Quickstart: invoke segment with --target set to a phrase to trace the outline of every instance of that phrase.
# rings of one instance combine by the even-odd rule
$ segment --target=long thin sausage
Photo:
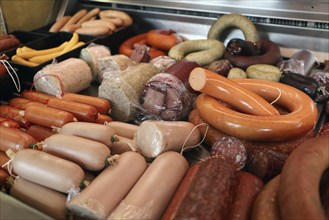
[[[175,192],[189,167],[188,163],[184,157],[178,153],[170,151],[162,154],[155,159],[128,194],[111,214],[107,219],[160,219]]]
[[[320,180],[322,175],[329,166],[329,141],[328,137],[322,136],[307,141],[296,148],[290,155],[284,165],[281,176],[279,191],[279,200],[281,215],[283,219],[316,219],[323,220],[327,219],[321,203],[319,190]]]
[[[276,103],[288,109],[291,113],[277,116],[259,116],[240,113],[224,106],[215,99],[204,94],[199,95],[196,101],[196,107],[204,120],[217,129],[227,134],[240,138],[248,140],[265,141],[282,141],[291,140],[302,136],[312,130],[317,120],[318,112],[314,102],[304,93],[292,87],[280,83],[261,80],[247,79],[234,80],[241,85],[259,94],[268,100],[273,100],[280,96],[280,97]]]
[[[189,77],[189,82],[191,86],[194,90],[199,91],[213,97],[221,100],[227,103],[242,112],[254,115],[260,115],[264,116],[279,115],[276,109],[265,100],[253,92],[242,87],[232,80],[215,73],[209,70],[198,67],[193,69]]]
[[[32,149],[27,149],[17,152],[14,157],[11,164],[13,172],[25,179],[30,181],[55,190],[60,192],[67,193],[73,190],[79,189],[81,184],[84,179],[84,172],[81,167],[74,163],[69,161],[47,153],[40,151]]]
[[[108,214],[112,211],[127,194],[131,189],[143,173],[147,167],[145,159],[139,154],[135,152],[125,152],[124,154],[120,155],[118,159],[104,170],[93,180],[89,186],[85,188],[82,192],[70,201],[67,206],[75,215],[93,219],[105,219]]]

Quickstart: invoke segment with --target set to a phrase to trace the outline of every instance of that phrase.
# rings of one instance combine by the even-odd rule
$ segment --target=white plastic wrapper
[[[50,64],[46,66],[35,74],[34,79],[34,85],[36,90],[42,92],[55,96],[61,96],[66,93],[77,93],[89,87],[91,83],[92,79],[91,69],[86,62],[81,59],[75,58],[70,58],[58,63]]]
[[[91,72],[93,76],[93,81],[96,80],[98,80],[100,75],[101,75],[99,67],[100,60],[104,57],[106,57],[111,56],[111,52],[109,48],[103,45],[91,44],[87,47],[82,49],[80,53],[80,58],[84,60],[89,66],[91,68]]]

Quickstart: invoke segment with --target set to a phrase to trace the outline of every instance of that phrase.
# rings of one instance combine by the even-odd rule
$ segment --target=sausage
[[[10,128],[20,128],[20,127],[19,123],[9,118],[1,117],[0,115],[0,125],[3,126]]]
[[[242,112],[254,115],[268,116],[279,115],[276,109],[271,105],[264,99],[258,95],[235,82],[220,75],[203,68],[196,68],[192,70],[189,78],[189,82],[192,88],[195,90],[221,100]]]
[[[117,135],[115,135],[114,138],[114,140],[112,144],[110,150],[111,148],[111,154],[113,155],[117,154],[121,154],[127,151],[137,151],[137,147],[136,142],[132,139],[131,139]]]
[[[135,134],[139,127],[138,125],[131,124],[126,122],[114,121],[107,123],[106,125],[110,127],[114,130],[116,135],[117,135],[131,139],[133,139]]]
[[[144,158],[139,154],[135,152],[125,152],[118,157],[113,164],[109,166],[105,169],[91,182],[89,186],[84,189],[67,204],[67,208],[72,211],[76,215],[85,217],[89,219],[105,219],[108,214],[112,211],[127,194],[135,184],[147,167],[147,164]]]
[[[246,70],[246,72],[247,78],[258,79],[268,80],[273,81],[279,82],[282,74],[279,68],[275,66],[267,64],[252,64],[254,65],[250,65]]]
[[[61,110],[65,111],[70,113],[80,121],[93,122],[95,122],[98,113],[95,107],[94,107],[90,105],[67,100],[56,98],[52,98],[48,100],[47,106]]]
[[[99,97],[96,97],[79,94],[71,93],[66,93],[62,98],[65,100],[72,101],[76,102],[90,105],[95,107],[99,113],[103,114],[107,114],[111,107],[110,106],[110,101]]]
[[[56,219],[64,220],[71,215],[67,212],[66,205],[67,195],[48,188],[32,182],[20,177],[15,179],[15,181],[10,189],[10,195],[19,200],[30,206],[35,208],[43,212]]]
[[[31,100],[26,98],[18,97],[14,98],[13,98],[9,100],[9,105],[20,109],[26,109],[27,106],[31,105],[35,105],[44,106],[44,104],[40,102]]]
[[[147,33],[146,40],[146,44],[151,45],[151,46],[159,49],[164,51],[168,51],[175,45],[183,41],[183,40],[180,36],[176,34],[176,32],[172,30],[160,29],[155,29],[157,30],[152,30]]]
[[[21,126],[27,128],[31,125],[30,124],[25,117],[25,110],[19,109],[18,108],[6,105],[2,105],[1,107],[0,105],[0,116],[2,116],[6,118],[9,118],[15,121]]]
[[[114,136],[115,132],[112,128],[106,125],[97,124],[88,122],[71,122],[66,124],[59,129],[58,133],[63,134],[69,135],[73,135],[85,138],[102,143],[109,147],[110,147],[113,141]]]
[[[329,157],[328,159],[329,151],[329,139],[324,136],[311,139],[303,143],[292,152],[285,163],[282,171],[279,190],[279,202],[282,219],[298,219],[302,218],[307,219],[318,219],[325,220],[326,218],[324,210],[321,203],[319,191],[320,180],[322,175],[329,166]]]
[[[4,169],[0,167],[0,187],[1,191],[2,189],[6,189],[5,188],[8,184],[7,185],[8,179],[10,177],[8,172],[4,170]]]
[[[237,182],[237,186],[234,198],[232,203],[229,209],[227,217],[224,219],[231,220],[249,220],[251,216],[251,213],[254,202],[259,193],[263,186],[262,180],[255,176],[247,172],[243,171],[236,172]],[[268,218],[263,218],[266,219]]]
[[[207,66],[207,69],[211,71],[221,75],[227,78],[230,71],[233,67],[229,60],[223,59],[220,60],[218,60],[214,61]]]
[[[110,28],[110,32],[112,32],[116,31],[116,28],[115,24],[107,20],[89,20],[91,21],[86,21],[81,24],[82,29],[83,28],[96,27],[103,26],[108,28],[109,30]]]
[[[154,58],[150,60],[151,65],[152,64],[161,70],[161,72],[165,72],[164,71],[169,69],[170,66],[176,63],[176,60],[168,56],[161,56]],[[179,68],[183,71],[182,69],[184,68]],[[181,74],[184,75],[186,74]]]
[[[69,161],[47,153],[40,151],[32,149],[26,149],[20,151],[16,153],[11,163],[13,172],[14,172],[19,176],[34,183],[36,183],[63,193],[68,193],[73,190],[79,189],[80,185],[84,179],[84,173],[81,167],[74,163]]]
[[[51,128],[46,127],[38,125],[31,125],[26,131],[26,132],[39,142],[44,140],[55,133]]]
[[[54,33],[59,32],[64,26],[71,18],[71,16],[63,16],[56,20],[56,22],[50,27],[49,32]]]
[[[120,44],[119,49],[119,53],[127,56],[130,57],[133,52],[134,46],[134,44],[142,44],[142,45],[146,44],[146,39],[147,33],[143,33],[132,37],[126,40],[122,43]],[[166,53],[160,50],[151,47],[149,52],[152,59],[159,56],[165,56],[166,54]]]
[[[9,156],[5,153],[6,152],[0,151],[0,167],[6,171],[8,171],[7,167],[9,166],[3,166],[10,160]]]
[[[180,152],[186,148],[192,147],[198,145],[201,139],[201,136],[199,130],[192,123],[184,121],[164,121],[148,120],[143,122],[142,122],[137,131],[134,138],[141,154],[147,158],[154,158],[158,156],[162,153],[166,151],[176,151]]]
[[[174,46],[169,50],[168,55],[173,58],[177,60],[181,60],[184,59],[197,62],[201,66],[210,64],[212,62],[221,58],[225,52],[225,48],[224,44],[219,41],[215,40],[211,40],[209,39],[207,40],[190,40],[182,42]]]
[[[91,27],[82,27],[75,30],[76,33],[83,35],[100,36],[102,36],[107,35],[112,33],[111,29],[105,26],[93,26]]]
[[[120,203],[107,219],[160,219],[189,167],[188,163],[184,157],[178,153],[169,151],[162,154],[153,161],[128,194]]]
[[[221,131],[232,136],[248,140],[259,141],[282,141],[293,140],[306,134],[313,129],[317,119],[318,113],[317,109],[313,101],[304,93],[292,87],[280,83],[269,81],[249,79],[233,79],[238,83],[249,90],[255,92],[269,100],[273,100],[277,98],[279,89],[281,93],[280,99],[276,103],[292,111],[289,114],[276,116],[257,116],[240,113],[226,107],[217,102],[217,100],[209,96],[202,94],[197,97],[196,106],[202,118],[212,126]],[[224,117],[225,121],[221,119]]]
[[[39,102],[44,103],[42,104],[47,104],[49,99],[55,97],[48,94],[41,92],[33,90],[25,90],[21,95],[22,97]]]
[[[104,17],[99,20],[104,20],[109,21],[116,25],[117,28],[123,26],[124,24],[124,20],[122,18],[118,17]]]
[[[55,127],[62,127],[64,124],[75,121],[74,117],[71,113],[53,108],[52,107],[42,106],[35,106],[31,105],[33,106],[28,106],[25,111],[25,115],[26,119],[27,120],[32,123],[36,124],[50,128]]]
[[[85,16],[88,12],[86,9],[82,9],[78,11],[66,22],[66,23],[61,30],[65,28],[67,26],[72,24],[76,24],[81,18]]]
[[[95,122],[95,123],[102,124],[106,124],[113,121],[113,120],[109,115],[99,114],[98,114],[96,119]]]
[[[210,39],[215,39],[225,41],[222,39],[222,35],[226,29],[233,27],[239,28],[243,33],[245,38],[245,40],[254,42],[258,41],[259,37],[258,33],[256,28],[252,22],[249,18],[240,14],[236,14],[232,13],[233,14],[227,14],[219,17],[219,19],[214,22],[211,26],[208,32],[207,38]]]
[[[62,28],[61,31],[66,32],[70,32],[71,33],[75,32],[75,30],[81,27],[80,25],[76,24],[72,24],[68,25]]]
[[[188,171],[178,188],[170,203],[162,217],[163,220],[168,219],[168,220],[175,219],[189,219],[193,218],[198,219],[225,219],[229,209],[229,207],[233,200],[234,185],[236,184],[235,168],[222,157],[218,156],[210,157],[193,165]]]
[[[107,10],[104,10],[99,13],[100,18],[104,18],[108,17],[112,18],[113,17],[117,17],[121,18],[124,22],[123,26],[128,26],[132,24],[133,22],[133,20],[130,15],[125,12],[116,10],[112,10],[111,9]]]
[[[236,168],[236,170],[240,170],[243,169],[246,163],[247,157],[247,152],[243,142],[236,138],[232,137],[222,137],[213,143],[211,147],[211,156],[220,155],[224,157],[227,161],[232,163]]]
[[[132,53],[130,57],[129,58],[131,61],[137,64],[138,63],[144,62],[148,64],[151,59],[151,57],[149,53],[150,48],[147,46],[146,45],[134,44],[134,48]]]
[[[279,201],[278,194],[279,194],[280,182],[281,175],[278,175],[272,179],[261,189],[256,198],[252,207],[251,212],[251,219],[254,220],[261,220],[265,219],[274,220],[283,220],[280,213]]]
[[[42,147],[44,152],[54,155],[73,162],[79,165],[84,169],[92,171],[99,171],[103,169],[107,163],[107,160],[110,155],[110,150],[106,145],[96,141],[85,138],[67,134],[55,134],[44,140]]]
[[[14,35],[10,35],[10,37],[8,38],[2,39],[0,42],[0,52],[3,52],[8,50],[17,46],[21,43]]]
[[[95,8],[91,10],[80,19],[76,24],[78,25],[82,25],[83,22],[84,24],[84,22],[92,19],[93,17],[98,15],[100,11],[100,8]]]
[[[273,65],[275,66],[282,61],[282,59],[280,49],[278,45],[274,42],[266,39],[258,41],[257,40],[256,44],[259,49],[260,53],[253,56],[249,56],[237,54],[231,54],[231,52],[227,49],[224,54],[224,58],[229,60],[234,67],[237,67],[242,69],[245,70],[250,66],[256,64],[264,64]]]

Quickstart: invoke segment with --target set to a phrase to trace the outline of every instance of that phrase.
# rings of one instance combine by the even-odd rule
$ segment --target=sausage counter
[[[329,219],[329,214],[329,50],[329,3],[321,1],[312,2],[304,1],[293,2],[273,1],[258,3],[251,1],[206,1],[200,2],[154,0],[150,1],[80,0],[64,0],[54,14],[56,18],[47,25],[28,32],[18,30],[0,38],[13,43],[11,48],[4,47],[1,52],[0,99],[1,219],[197,219]]]

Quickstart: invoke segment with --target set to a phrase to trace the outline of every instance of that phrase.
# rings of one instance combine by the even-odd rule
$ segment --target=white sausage
[[[89,219],[104,219],[119,203],[126,195],[144,172],[147,166],[145,159],[139,154],[135,152],[126,152],[121,154],[115,163],[109,166],[104,170],[93,180],[89,186],[85,188],[82,192],[71,200],[66,206],[76,215],[85,217]]]
[[[132,139],[134,138],[134,135],[137,130],[139,126],[137,125],[132,124],[124,122],[116,121],[112,121],[108,123],[107,122],[107,126],[112,127],[110,128],[114,129],[116,135],[122,136],[127,138]]]
[[[23,178],[30,181],[50,188],[56,190],[60,192],[67,193],[72,190],[79,188],[80,184],[84,179],[84,173],[82,169],[78,165],[74,163],[52,155],[47,153],[32,149],[25,149],[16,153],[11,163],[14,173]]]
[[[176,152],[169,151],[162,154],[155,159],[122,202],[117,207],[107,219],[160,219],[176,190],[189,167],[188,163],[183,156]]]

